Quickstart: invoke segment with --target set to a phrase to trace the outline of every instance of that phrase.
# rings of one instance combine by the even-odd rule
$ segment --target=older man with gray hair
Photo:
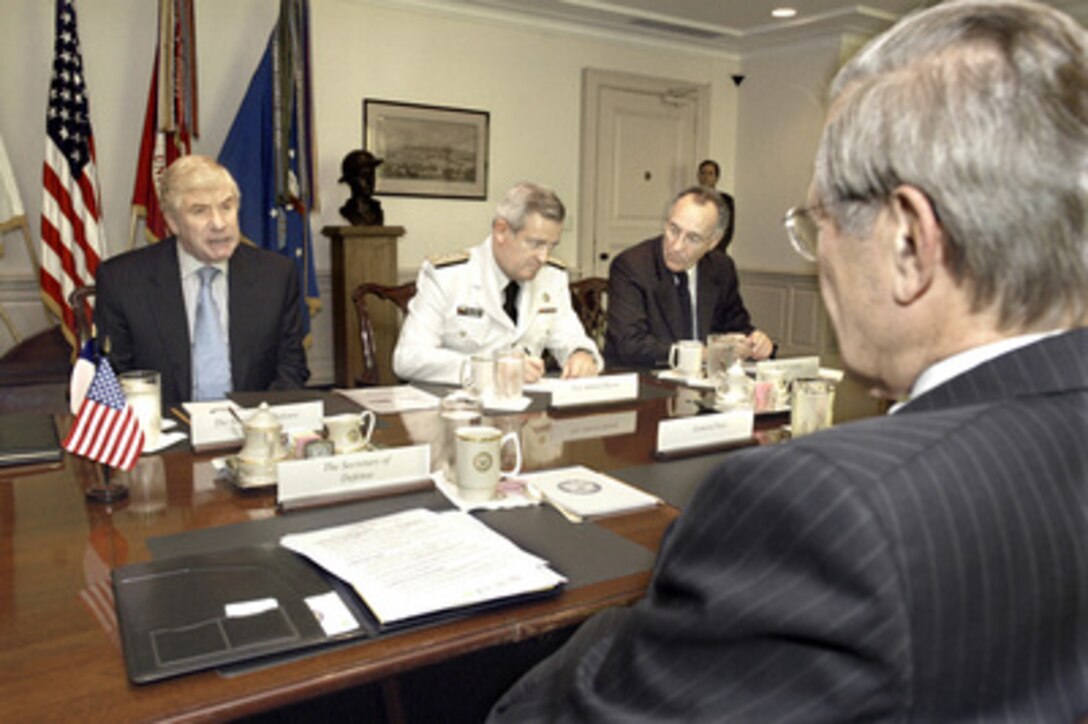
[[[595,617],[559,652],[520,681],[491,712],[495,721],[955,721],[1076,722],[1088,715],[1088,157],[1088,32],[1052,7],[1020,0],[946,2],[906,18],[851,59],[836,78],[807,203],[786,217],[794,244],[818,262],[821,288],[847,366],[883,394],[906,400],[889,416],[847,424],[784,444],[734,453],[709,477],[664,541],[647,597],[632,608]]]
[[[400,333],[393,357],[394,374],[405,380],[458,384],[462,363],[473,355],[512,347],[525,351],[524,378],[533,383],[544,373],[543,351],[549,350],[561,366],[563,377],[595,376],[603,367],[603,359],[573,310],[565,266],[553,256],[561,235],[566,208],[552,189],[533,183],[520,183],[509,190],[497,207],[490,234],[481,244],[469,250],[426,260],[419,271],[416,293]]]

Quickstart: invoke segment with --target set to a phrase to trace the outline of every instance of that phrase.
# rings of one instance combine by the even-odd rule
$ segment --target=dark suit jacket
[[[163,404],[167,405],[192,399],[191,345],[177,258],[176,240],[172,237],[155,244],[111,258],[101,265],[96,276],[95,320],[100,343],[109,338],[110,360],[116,370],[151,369],[161,372]],[[233,389],[238,392],[302,387],[310,375],[302,345],[303,334],[298,276],[294,265],[285,257],[241,243],[229,261],[229,330]]]
[[[662,237],[658,236],[625,250],[614,259],[610,268],[608,291],[608,320],[604,354],[608,364],[641,368],[665,366],[672,342],[691,337],[682,327],[681,309],[673,275],[665,265],[662,247]],[[740,296],[736,270],[733,260],[723,252],[712,250],[701,259],[697,267],[697,322],[701,340],[714,332],[751,332],[754,328]]]
[[[516,684],[492,713],[495,721],[740,721],[744,722],[947,721],[1076,722],[1088,713],[1088,329],[1046,339],[987,362],[916,399],[895,415],[849,424],[778,445],[735,453],[710,476],[665,538],[647,597],[631,608],[591,619],[563,649]]]

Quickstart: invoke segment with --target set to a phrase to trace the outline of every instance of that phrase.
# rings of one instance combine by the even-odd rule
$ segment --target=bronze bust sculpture
[[[340,182],[349,184],[351,195],[347,202],[340,208],[341,215],[353,225],[362,226],[380,226],[384,224],[384,215],[380,202],[372,198],[375,182],[375,169],[384,161],[365,150],[355,150],[348,153],[342,161]]]

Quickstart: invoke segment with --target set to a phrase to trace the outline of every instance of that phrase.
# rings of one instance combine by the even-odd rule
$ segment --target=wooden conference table
[[[0,721],[186,720],[235,718],[374,682],[473,651],[524,640],[576,624],[606,606],[629,604],[643,595],[649,578],[648,570],[567,590],[553,598],[515,605],[318,652],[314,655],[230,677],[210,670],[139,687],[128,683],[113,611],[110,569],[150,559],[155,538],[278,517],[273,492],[242,491],[214,476],[210,454],[193,454],[182,442],[162,454],[147,457],[128,482],[130,498],[114,506],[87,502],[83,491],[98,475],[94,466],[69,455],[58,465],[0,469],[0,630]],[[673,385],[643,376],[641,398],[635,403],[571,412],[549,412],[536,402],[528,412],[491,417],[493,424],[520,432],[528,470],[581,463],[647,487],[670,503],[653,510],[592,522],[653,551],[704,473],[726,452],[666,462],[653,458],[658,421],[686,410]],[[436,411],[382,415],[374,440],[385,445],[406,444],[439,432]],[[771,443],[783,417],[757,418],[757,438]],[[597,423],[625,432],[608,436],[591,434]],[[329,399],[344,400],[330,393],[313,393]],[[539,515],[557,515],[553,510],[541,507]],[[71,421],[59,417],[62,432]]]

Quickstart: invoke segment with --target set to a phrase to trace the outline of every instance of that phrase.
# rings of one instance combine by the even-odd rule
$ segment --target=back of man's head
[[[816,163],[814,185],[816,200],[844,232],[863,237],[894,188],[906,183],[927,194],[946,236],[949,271],[966,284],[976,310],[996,304],[1000,324],[1007,329],[1055,327],[1085,318],[1088,307],[1088,34],[1079,24],[1051,7],[1024,0],[968,0],[942,4],[909,17],[865,48],[840,71],[831,89],[831,110]]]

